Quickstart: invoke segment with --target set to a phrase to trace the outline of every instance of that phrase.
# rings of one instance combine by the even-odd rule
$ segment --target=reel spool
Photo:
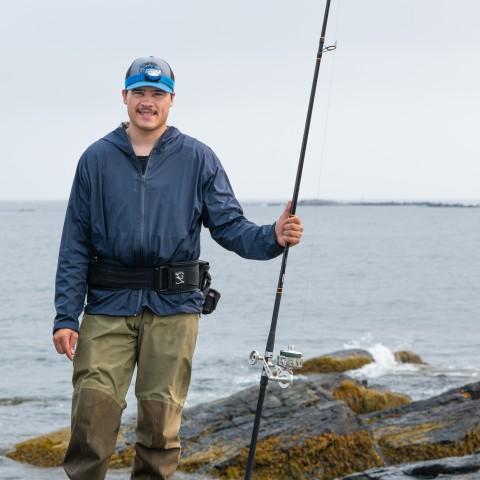
[[[293,382],[293,370],[302,368],[303,364],[303,353],[296,351],[294,345],[289,345],[286,350],[281,350],[275,363],[271,361],[271,357],[267,359],[256,351],[252,351],[249,356],[249,364],[252,366],[256,365],[258,362],[262,362],[264,373],[270,381],[274,381],[282,388],[288,388]]]

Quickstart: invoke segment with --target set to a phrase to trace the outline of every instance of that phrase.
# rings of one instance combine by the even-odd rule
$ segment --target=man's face
[[[124,102],[127,107],[128,115],[132,124],[136,127],[142,130],[152,131],[163,128],[167,121],[169,110],[173,103],[173,99],[174,95],[152,87],[141,87],[137,89],[123,90],[122,93]]]

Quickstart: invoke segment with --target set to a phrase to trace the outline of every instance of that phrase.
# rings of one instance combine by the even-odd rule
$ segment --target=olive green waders
[[[199,314],[183,314],[168,316],[157,316],[147,309],[139,317],[118,317],[98,315],[85,315],[81,324],[78,344],[74,358],[71,438],[64,461],[64,469],[71,480],[104,480],[110,457],[114,451],[122,413],[126,405],[125,398],[136,365],[137,371],[135,390],[138,406],[137,433],[132,479],[138,480],[171,479],[177,467],[180,454],[179,432],[182,409],[186,398],[191,376],[191,364],[198,331]]]

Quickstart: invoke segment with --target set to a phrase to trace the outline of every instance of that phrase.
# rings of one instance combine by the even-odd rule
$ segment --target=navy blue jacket
[[[127,266],[142,265],[162,265],[170,262],[197,260],[200,254],[200,232],[202,224],[209,229],[212,237],[221,245],[245,258],[264,260],[278,256],[284,250],[276,243],[274,225],[258,226],[245,218],[224,170],[218,159],[209,147],[169,126],[152,151],[144,175],[124,128],[120,127],[90,146],[79,160],[67,208],[58,261],[55,298],[56,316],[53,329],[66,328],[78,330],[78,318],[84,308],[89,260],[95,255],[116,260]],[[178,313],[200,313],[204,299],[200,291],[164,294],[148,290],[90,288],[87,295],[86,313],[119,316],[132,316],[140,313],[145,306],[160,316]]]

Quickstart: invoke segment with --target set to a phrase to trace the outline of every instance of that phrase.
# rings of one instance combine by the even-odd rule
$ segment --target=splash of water
[[[374,362],[370,363],[359,369],[349,372],[349,374],[355,378],[377,378],[402,372],[415,372],[419,370],[419,366],[417,365],[400,363],[396,361],[393,350],[380,343],[378,343],[365,348],[374,358]]]

